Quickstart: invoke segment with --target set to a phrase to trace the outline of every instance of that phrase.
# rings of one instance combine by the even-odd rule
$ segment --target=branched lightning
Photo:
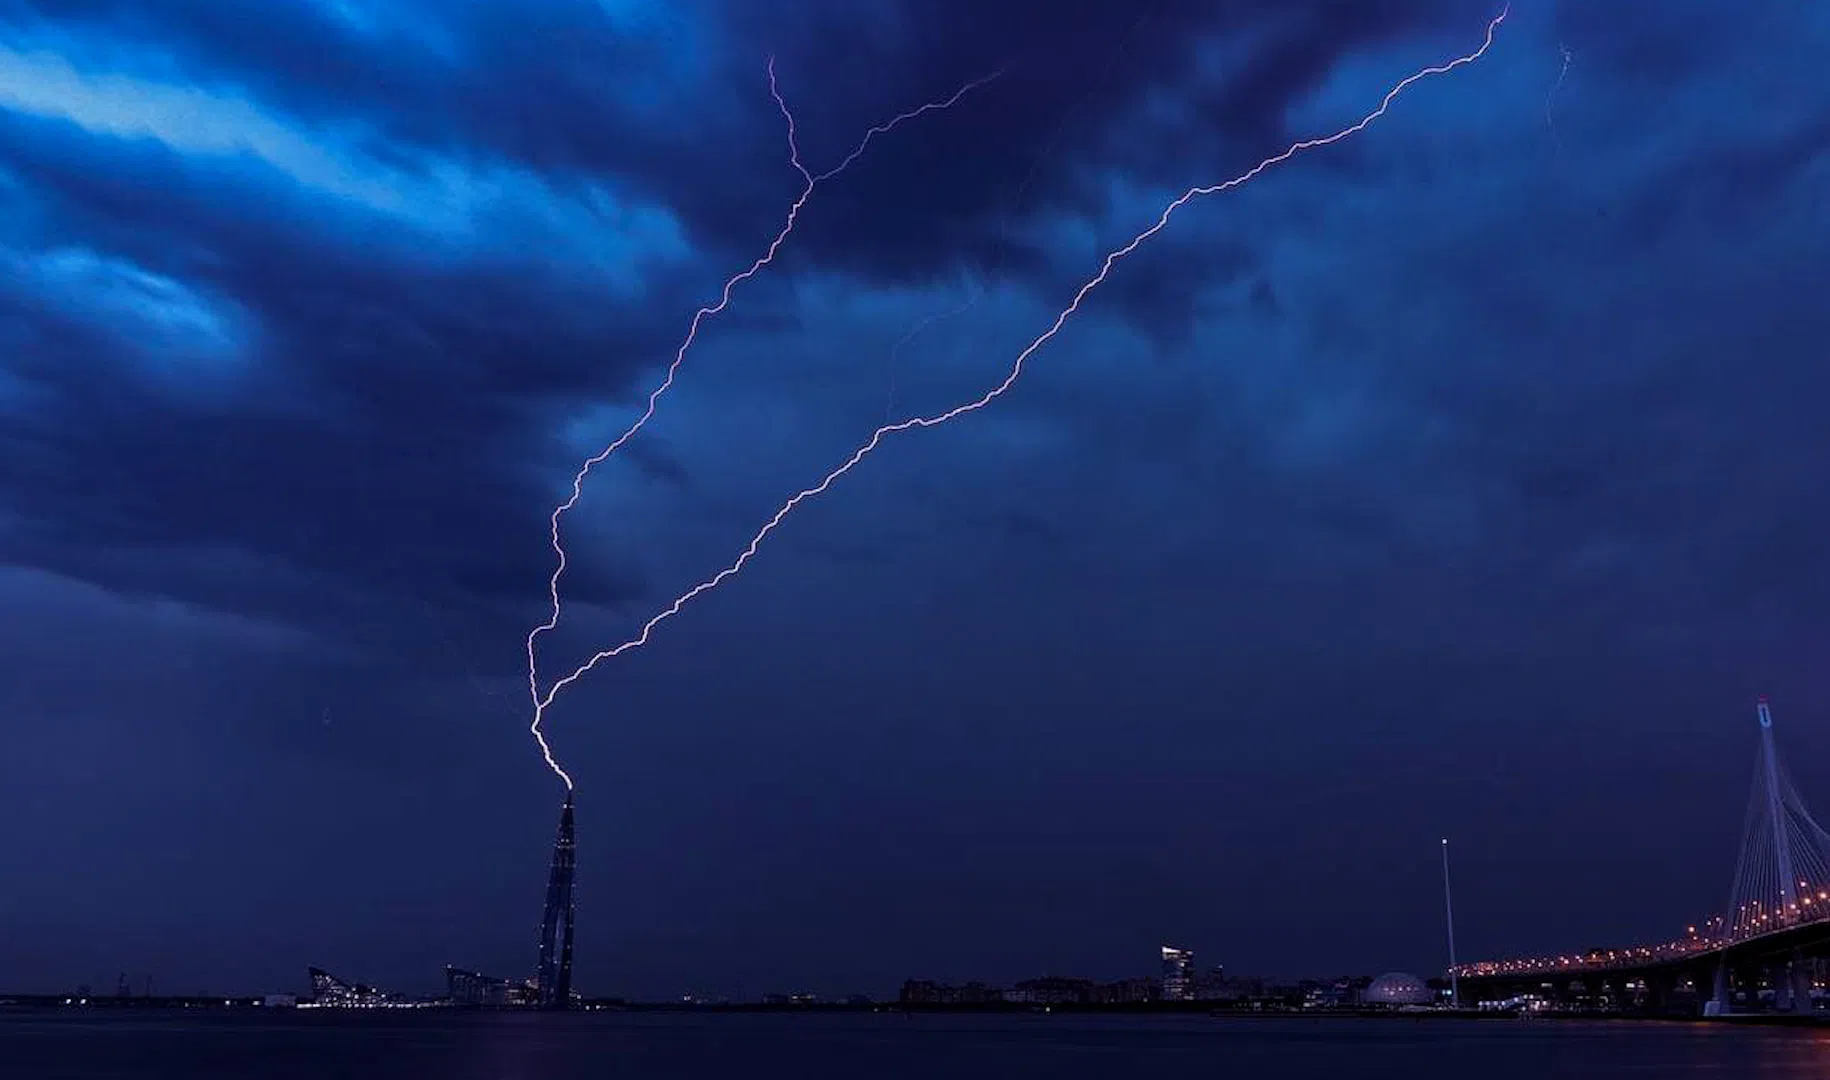
[[[1572,51],[1565,45],[1560,44],[1561,58],[1561,66],[1556,80],[1546,97],[1544,112],[1547,126],[1561,151],[1562,141],[1555,127],[1553,115],[1553,106],[1557,95],[1565,81],[1573,56]]]
[[[931,326],[941,321],[957,317],[974,307],[983,296],[983,287],[974,279],[971,283],[971,294],[966,302],[954,308],[932,313],[923,318],[892,345],[886,363],[889,370],[888,389],[886,397],[884,424],[891,423],[896,400],[896,359],[902,349]]]
[[[868,129],[856,147],[833,168],[814,175],[801,161],[794,117],[778,87],[773,56],[767,65],[770,93],[786,124],[790,163],[803,179],[803,188],[790,206],[782,226],[763,253],[752,264],[726,281],[716,303],[699,308],[692,317],[687,333],[661,381],[648,396],[645,409],[627,429],[596,454],[585,460],[574,476],[569,497],[555,507],[550,516],[549,538],[557,562],[549,581],[549,614],[547,620],[530,631],[525,642],[529,690],[536,709],[530,728],[548,765],[571,790],[574,782],[554,758],[541,729],[544,711],[551,700],[550,694],[543,700],[538,684],[536,646],[540,636],[557,628],[561,613],[559,583],[567,568],[567,555],[560,537],[560,519],[577,505],[582,496],[582,487],[591,470],[625,445],[654,416],[660,398],[671,388],[703,322],[726,309],[736,286],[769,266],[793,229],[799,214],[818,185],[842,173],[862,155],[874,138],[929,112],[948,109],[967,94],[999,77],[1000,72],[972,80],[946,98],[904,112]]]
[[[1122,246],[1107,254],[1098,272],[1085,282],[1046,330],[1018,353],[1006,375],[998,384],[975,399],[930,416],[914,417],[878,427],[866,442],[816,484],[801,490],[783,503],[728,566],[683,593],[644,624],[636,636],[594,654],[571,673],[553,683],[543,696],[536,691],[536,716],[532,727],[550,766],[564,778],[539,729],[540,721],[559,693],[607,659],[646,645],[657,626],[679,613],[690,602],[736,575],[756,554],[764,540],[801,504],[822,494],[881,445],[888,436],[913,429],[935,427],[985,407],[1004,395],[1019,380],[1031,355],[1056,336],[1086,297],[1105,281],[1116,264],[1165,228],[1175,212],[1195,198],[1215,194],[1243,185],[1267,170],[1305,151],[1339,142],[1360,132],[1384,115],[1398,95],[1416,82],[1478,61],[1492,46],[1498,29],[1509,14],[1509,5],[1490,21],[1482,44],[1474,52],[1414,72],[1388,90],[1377,107],[1355,123],[1332,134],[1300,141],[1233,178],[1216,184],[1191,188],[1165,206],[1155,222]]]

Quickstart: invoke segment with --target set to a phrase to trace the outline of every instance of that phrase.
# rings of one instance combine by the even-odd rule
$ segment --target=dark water
[[[427,1078],[434,1080],[565,1080],[602,1077],[704,1080],[786,1076],[840,1080],[1086,1078],[1214,1077],[1305,1080],[1400,1077],[1410,1080],[1565,1080],[1659,1078],[1830,1078],[1830,1031],[1664,1024],[1424,1020],[1243,1020],[1048,1016],[732,1015],[603,1014],[587,1016],[412,1014],[118,1014],[0,1013],[0,1078],[93,1080]]]

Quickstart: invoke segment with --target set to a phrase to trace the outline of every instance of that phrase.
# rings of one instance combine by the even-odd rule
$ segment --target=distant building
[[[975,980],[960,986],[949,985],[928,980],[911,980],[904,983],[898,999],[901,1004],[936,1005],[979,1005],[995,1003],[1005,1000],[1005,993]]]
[[[1224,1000],[1228,995],[1228,985],[1223,965],[1216,965],[1196,978],[1193,989],[1193,995],[1196,1000],[1209,1001]]]
[[[1255,976],[1226,976],[1216,968],[1215,973],[1202,977],[1197,983],[1198,1000],[1230,1003],[1234,1005],[1264,999],[1268,992],[1263,978]]]
[[[940,984],[928,984],[925,991],[928,1003],[952,1005],[979,1005],[1001,1000],[1002,993],[978,981],[971,981],[962,985]]]
[[[1161,949],[1161,996],[1166,1001],[1185,1001],[1194,999],[1195,983],[1195,964],[1193,951],[1163,945]]]
[[[1297,986],[1302,995],[1302,1007],[1309,1009],[1329,1009],[1351,1006],[1358,1001],[1362,992],[1372,980],[1367,977],[1343,977],[1332,980],[1305,980]]]
[[[1098,987],[1098,1000],[1104,1003],[1121,1004],[1129,1004],[1153,1001],[1159,999],[1160,991],[1157,980],[1147,977],[1126,979]]]
[[[490,976],[451,966],[445,968],[447,984],[447,1000],[456,1005],[490,1007],[515,1007],[536,1004],[538,1000],[537,990],[531,980],[512,980]]]
[[[1092,980],[1086,979],[1049,976],[1020,982],[1004,993],[1004,1000],[1030,1004],[1085,1004],[1095,1000],[1096,987]]]
[[[941,985],[929,980],[910,979],[905,981],[898,996],[899,1004],[940,1004]]]
[[[311,1001],[314,1005],[329,1007],[371,1007],[387,1004],[393,997],[386,992],[361,984],[352,984],[320,968],[308,967],[308,973],[312,989]]]
[[[1436,996],[1422,980],[1412,975],[1394,972],[1381,975],[1372,981],[1362,993],[1361,998],[1363,1004],[1394,1007],[1398,1006],[1430,1004]]]

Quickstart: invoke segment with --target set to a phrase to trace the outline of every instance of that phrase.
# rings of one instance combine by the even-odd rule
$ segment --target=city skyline
[[[1759,748],[1746,831],[1736,863],[1736,883],[1729,905],[1719,916],[1698,919],[1681,935],[1559,951],[1557,955],[1456,964],[1448,896],[1447,838],[1441,839],[1449,961],[1442,975],[1428,977],[1431,999],[1461,1007],[1458,978],[1526,988],[1547,971],[1574,978],[1672,968],[1685,994],[1709,998],[1719,1013],[1747,1003],[1753,982],[1735,980],[1776,979],[1789,988],[1775,999],[1784,1012],[1823,985],[1816,939],[1829,914],[1818,904],[1830,882],[1830,836],[1816,822],[1778,754],[1769,699],[1757,697]],[[1386,988],[1372,999],[1389,1005],[1404,1003],[1426,980],[1404,973],[1326,979],[1252,976],[1229,979],[1223,964],[1200,969],[1193,949],[1165,944],[1157,947],[1159,974],[1104,981],[1055,971],[1015,982],[1009,990],[977,978],[960,985],[935,980],[906,978],[896,1000],[902,1003],[945,1005],[1234,1001],[1273,989],[1273,997],[1308,988],[1303,1007],[1355,1004],[1366,985]],[[300,999],[322,1005],[366,1007],[386,1003],[553,1009],[579,1008],[594,1000],[632,1001],[623,995],[582,995],[571,985],[576,851],[573,793],[567,790],[553,847],[534,974],[527,978],[491,976],[446,964],[446,993],[436,999],[348,982],[317,966],[308,968],[312,988]],[[1734,980],[1713,958],[1722,944],[1734,951],[1795,937],[1813,956],[1781,950],[1777,961],[1743,961]],[[873,995],[776,991],[748,1000],[765,1004],[882,1003]],[[741,998],[686,992],[663,1000],[632,999],[650,1005],[743,1003]],[[84,984],[55,992],[83,1004],[108,1000]],[[127,973],[119,973],[115,1001],[135,999]],[[1587,1000],[1595,988],[1575,984],[1572,1000]],[[1332,981],[1334,991],[1317,998],[1318,988]],[[152,997],[151,976],[145,976],[143,996]]]
[[[910,976],[1142,978],[1166,944],[1244,972],[1440,972],[1447,962],[1440,838],[1452,841],[1456,950],[1465,962],[1656,938],[1729,903],[1756,694],[1770,694],[1803,801],[1830,805],[1830,624],[1826,314],[1814,286],[1830,256],[1824,145],[1830,13],[1775,1],[1516,0],[1480,61],[1408,87],[1372,125],[1186,208],[1092,293],[995,406],[891,442],[780,525],[741,576],[698,598],[649,643],[569,687],[543,720],[577,782],[585,843],[561,875],[552,812],[563,791],[532,741],[525,635],[547,612],[550,516],[581,462],[634,422],[694,320],[796,215],[778,253],[706,321],[655,419],[591,475],[567,528],[566,614],[540,644],[541,689],[729,563],[784,500],[816,483],[882,425],[976,399],[1170,199],[1365,118],[1398,80],[1476,49],[1502,5],[1074,0],[1045,19],[1022,0],[478,2],[284,0],[254,22],[227,0],[161,5],[72,4],[0,14],[0,828],[0,990],[112,985],[122,970],[170,989],[295,987],[305,964],[369,985],[437,993],[445,967],[511,980],[560,970],[574,911],[573,986],[632,998],[891,991]],[[955,101],[874,134],[844,172],[805,189],[892,118],[972,87]]]

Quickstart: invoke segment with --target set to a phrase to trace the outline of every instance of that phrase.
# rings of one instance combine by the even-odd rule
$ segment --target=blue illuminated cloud
[[[0,108],[15,115],[62,122],[95,137],[136,145],[156,144],[175,154],[180,172],[211,175],[218,184],[270,187],[269,177],[350,216],[346,229],[403,229],[419,242],[434,241],[455,255],[539,249],[547,259],[571,263],[621,292],[634,295],[653,264],[682,258],[687,250],[678,225],[666,211],[620,193],[601,180],[585,177],[542,177],[511,161],[447,157],[431,150],[395,145],[377,154],[378,132],[359,119],[315,129],[275,114],[244,97],[142,76],[128,70],[85,68],[58,54],[0,48]],[[105,52],[118,61],[136,53],[119,45]]]
[[[24,282],[44,306],[78,320],[93,320],[118,336],[117,344],[125,351],[140,351],[159,357],[183,357],[198,363],[238,360],[247,346],[243,315],[231,307],[169,277],[151,273],[131,263],[72,246],[15,259],[9,269],[15,281]]]

